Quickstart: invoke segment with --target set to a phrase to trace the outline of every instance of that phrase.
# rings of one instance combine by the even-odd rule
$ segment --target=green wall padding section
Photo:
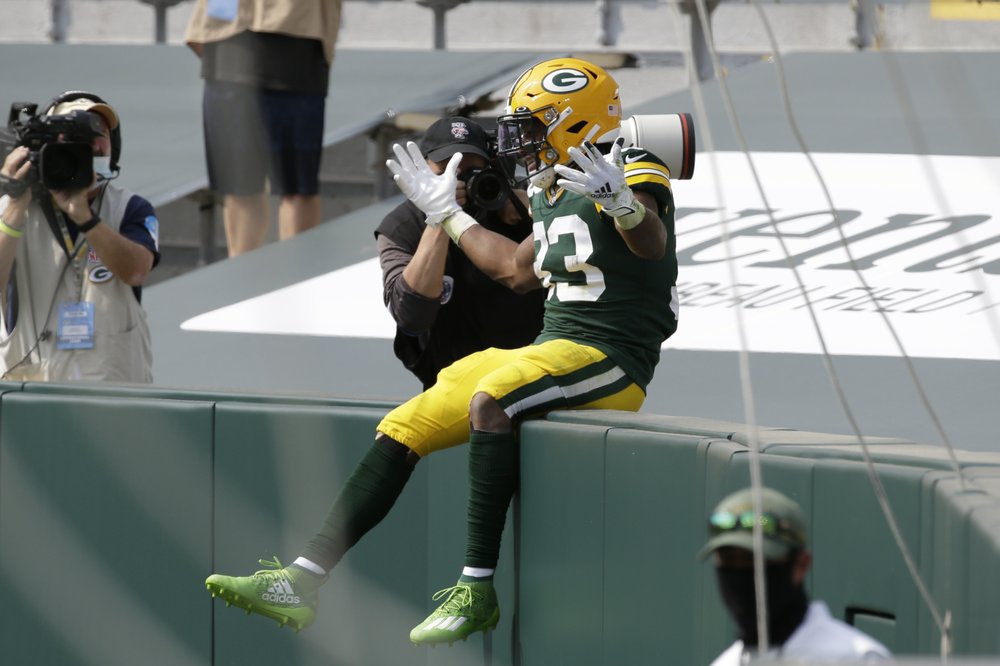
[[[347,554],[321,592],[320,612],[314,625],[297,636],[289,630],[278,631],[275,622],[214,604],[216,664],[254,664],[261,654],[281,655],[282,663],[308,665],[355,664],[395,666],[402,663],[475,664],[509,655],[509,642],[490,638],[488,651],[480,635],[435,656],[410,644],[407,633],[438,605],[430,599],[434,591],[453,585],[461,571],[464,552],[467,449],[461,446],[421,460],[390,515]],[[257,561],[277,555],[285,565],[292,561],[320,525],[339,488],[374,441],[375,429],[386,410],[354,408],[249,404],[219,404],[216,409],[215,498],[215,558],[217,571],[243,576],[259,568]],[[512,575],[500,586],[501,592],[514,589]],[[509,636],[511,613],[499,629]],[[500,573],[513,566],[503,560]]]
[[[142,400],[110,401],[70,395],[46,396],[4,393],[0,423],[0,591],[0,638],[4,663],[99,665],[126,663],[210,664],[212,639],[210,608],[198,580],[211,561],[211,468],[212,404]]]
[[[134,663],[218,665],[278,661],[283,664],[550,666],[625,663],[707,664],[734,639],[734,629],[718,597],[712,565],[695,557],[707,537],[706,516],[722,496],[749,484],[749,429],[743,425],[697,418],[602,411],[556,413],[521,427],[521,486],[510,513],[496,579],[503,614],[497,631],[448,648],[415,648],[407,633],[435,607],[431,594],[455,583],[464,559],[468,448],[456,447],[422,460],[390,516],[349,553],[322,590],[318,622],[300,635],[212,601],[202,583],[212,570],[244,576],[259,568],[258,558],[294,559],[323,519],[338,489],[371,444],[377,423],[394,404],[333,397],[246,395],[150,387],[0,383],[0,622],[3,662],[39,665]],[[807,585],[838,617],[854,622],[900,654],[938,654],[939,634],[913,583],[877,502],[860,447],[850,437],[759,427],[763,481],[798,500],[809,519],[814,563]],[[1000,453],[960,453],[963,484],[940,448],[883,436],[869,440],[874,463],[908,547],[936,605],[952,617],[954,654],[1000,656]]]
[[[599,425],[637,430],[675,434],[682,434],[723,439],[734,439],[747,430],[746,425],[695,417],[653,415],[609,410],[552,411],[546,418],[548,422]],[[760,427],[761,431],[782,430],[784,429]]]
[[[382,411],[279,405],[253,405],[236,403],[217,405],[215,459],[215,571],[244,576],[261,567],[256,560],[278,557],[288,565],[321,523],[340,486],[374,440],[374,430],[382,415]],[[420,554],[427,523],[417,512],[406,513],[409,497],[422,491],[417,477],[400,498],[401,510],[380,526],[334,571],[322,594],[319,614],[315,626],[298,636],[290,631],[277,631],[276,623],[258,616],[248,618],[218,602],[214,603],[216,664],[250,664],[262,654],[281,655],[285,663],[306,664],[390,663],[390,657],[405,647],[398,633],[382,637],[372,635],[373,626],[365,618],[383,616],[385,623],[398,623],[407,616],[399,610],[415,603],[420,589],[406,588],[405,568],[385,557],[387,533],[413,544],[412,554]],[[331,634],[342,638],[334,643],[323,639]],[[375,576],[379,569],[386,569],[385,576]]]
[[[604,584],[603,557],[605,518],[604,468],[606,428],[571,424],[528,422],[521,430],[521,494],[519,604],[519,649],[525,663],[574,664],[582,666],[603,663],[603,604]]]
[[[198,390],[141,384],[129,384],[87,383],[65,384],[42,382],[25,382],[22,389],[18,383],[18,389],[29,393],[92,395],[119,397],[155,398],[182,400],[196,400],[216,402],[265,403],[288,405],[348,406],[363,408],[379,408],[388,410],[396,406],[397,402],[337,396],[304,395],[286,394],[277,395],[246,392]],[[4,385],[0,382],[0,392]]]
[[[704,481],[693,474],[677,475],[672,471],[695,469],[700,438],[689,435],[666,435],[633,430],[613,429],[608,431],[606,441],[604,522],[603,663],[613,663],[622,655],[629,655],[630,662],[640,664],[696,663],[689,604],[672,603],[679,599],[693,599],[700,594],[700,564],[684,535],[699,532],[703,523],[700,497],[704,498]],[[650,529],[650,518],[654,518],[655,529]],[[662,571],[669,571],[676,575],[663,576]]]

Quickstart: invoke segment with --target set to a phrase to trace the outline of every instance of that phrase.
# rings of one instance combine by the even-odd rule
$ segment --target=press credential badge
[[[60,304],[58,321],[57,338],[57,349],[90,349],[94,347],[94,304],[90,302],[65,302]]]

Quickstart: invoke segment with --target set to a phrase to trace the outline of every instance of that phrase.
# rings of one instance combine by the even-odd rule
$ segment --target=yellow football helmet
[[[510,90],[504,115],[498,117],[497,149],[500,156],[517,159],[527,171],[528,178],[559,164],[570,163],[568,149],[588,141],[595,143],[610,141],[617,137],[621,121],[621,109],[618,83],[603,68],[584,60],[566,57],[547,60],[533,66],[520,75]]]

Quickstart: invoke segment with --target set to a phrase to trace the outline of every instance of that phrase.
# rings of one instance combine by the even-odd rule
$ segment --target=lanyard
[[[62,210],[55,206],[50,203],[59,231],[56,235],[67,258],[68,264],[73,270],[75,279],[77,302],[82,301],[83,281],[83,268],[80,264],[79,258],[81,254],[81,250],[89,245],[84,235],[78,232],[75,243],[70,235],[68,223]],[[106,183],[101,188],[96,199],[97,209],[101,208],[106,187]]]

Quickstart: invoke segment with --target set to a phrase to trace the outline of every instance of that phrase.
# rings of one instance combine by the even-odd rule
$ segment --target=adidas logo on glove
[[[613,193],[609,183],[605,183],[600,189],[595,191],[591,196],[601,198],[610,198],[614,196],[614,193]]]

